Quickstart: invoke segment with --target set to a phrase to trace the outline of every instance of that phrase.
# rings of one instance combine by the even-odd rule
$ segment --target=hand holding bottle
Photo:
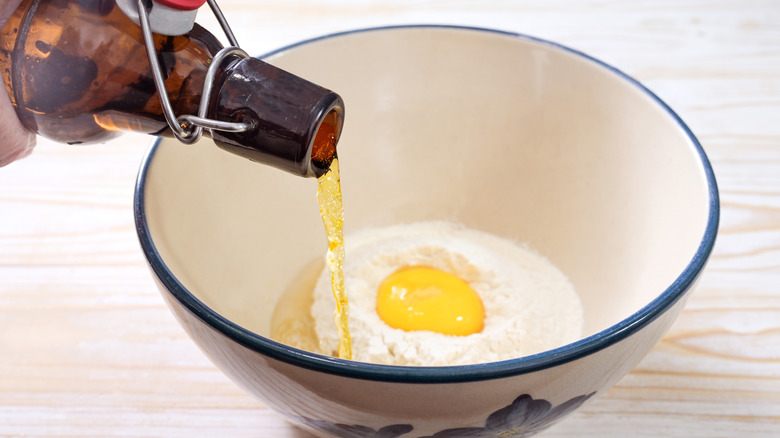
[[[11,103],[5,86],[0,86],[0,166],[6,165],[16,160],[27,156],[32,150],[35,144],[35,135],[24,129],[17,116]],[[0,28],[2,28],[8,18],[18,6],[21,0],[5,0],[0,3]]]

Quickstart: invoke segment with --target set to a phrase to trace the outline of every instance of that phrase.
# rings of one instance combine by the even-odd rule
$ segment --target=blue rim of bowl
[[[189,292],[166,266],[156,248],[147,225],[144,189],[147,174],[160,140],[156,140],[144,158],[138,176],[135,190],[134,207],[136,229],[142,249],[152,270],[170,294],[190,312],[216,330],[241,345],[277,360],[312,370],[358,379],[410,383],[452,383],[495,379],[533,372],[563,364],[594,353],[618,342],[655,320],[685,295],[701,273],[712,251],[716,239],[720,212],[718,188],[711,165],[701,145],[688,127],[675,112],[658,97],[636,80],[619,70],[586,54],[554,42],[522,34],[479,27],[419,24],[368,28],[336,33],[305,40],[270,52],[259,58],[266,58],[285,51],[322,40],[360,33],[404,29],[442,29],[493,33],[545,45],[573,54],[603,67],[627,81],[656,102],[682,129],[697,153],[704,171],[709,193],[709,210],[706,228],[695,254],[680,275],[655,299],[641,309],[622,321],[597,333],[567,345],[537,354],[496,362],[460,366],[420,367],[381,365],[339,359],[296,349],[248,331],[215,312]]]

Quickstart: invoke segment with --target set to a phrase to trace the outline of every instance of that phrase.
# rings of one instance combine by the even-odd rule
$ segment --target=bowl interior
[[[268,61],[341,94],[346,102],[346,122],[339,148],[346,218],[345,233],[364,227],[427,220],[448,220],[530,244],[557,265],[573,282],[584,304],[586,336],[623,320],[653,300],[678,277],[697,251],[707,226],[710,199],[704,167],[693,142],[672,115],[650,95],[618,73],[583,56],[548,43],[495,32],[446,28],[404,28],[346,34],[312,42],[273,54]],[[316,181],[292,176],[225,153],[206,140],[187,148],[171,140],[162,140],[152,158],[145,179],[145,206],[148,228],[164,263],[190,292],[221,315],[261,335],[269,336],[272,314],[280,298],[314,280],[327,246],[316,200]]]

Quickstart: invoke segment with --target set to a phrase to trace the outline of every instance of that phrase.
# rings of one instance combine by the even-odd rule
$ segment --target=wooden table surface
[[[245,50],[258,54],[306,38],[337,31],[381,25],[420,23],[459,24],[520,32],[563,43],[608,62],[643,82],[676,110],[699,138],[714,166],[722,198],[721,228],[714,254],[684,313],[661,343],[633,371],[610,390],[541,437],[759,437],[780,436],[780,0],[516,1],[306,0],[300,1],[222,0],[222,6]],[[135,236],[131,203],[136,170],[151,139],[131,134],[105,145],[69,147],[41,140],[34,155],[0,170],[0,436],[61,436],[308,437],[236,387],[205,358],[174,321],[152,281]],[[205,8],[198,19],[216,32],[215,22]]]

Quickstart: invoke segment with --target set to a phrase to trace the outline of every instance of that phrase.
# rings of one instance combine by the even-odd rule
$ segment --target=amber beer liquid
[[[23,125],[30,131],[56,141],[71,144],[103,142],[127,130],[161,136],[171,136],[154,83],[140,27],[123,13],[113,0],[24,0],[0,31],[0,71],[9,96]],[[209,133],[220,147],[238,155],[303,176],[320,176],[327,170],[335,154],[335,145],[343,123],[343,101],[337,94],[259,60],[230,55],[222,61],[215,79],[207,116],[216,120],[250,124],[250,129],[244,132],[213,131]],[[154,43],[165,79],[165,87],[176,115],[197,115],[209,63],[222,46],[215,36],[196,24],[189,33],[179,36],[154,35]]]

